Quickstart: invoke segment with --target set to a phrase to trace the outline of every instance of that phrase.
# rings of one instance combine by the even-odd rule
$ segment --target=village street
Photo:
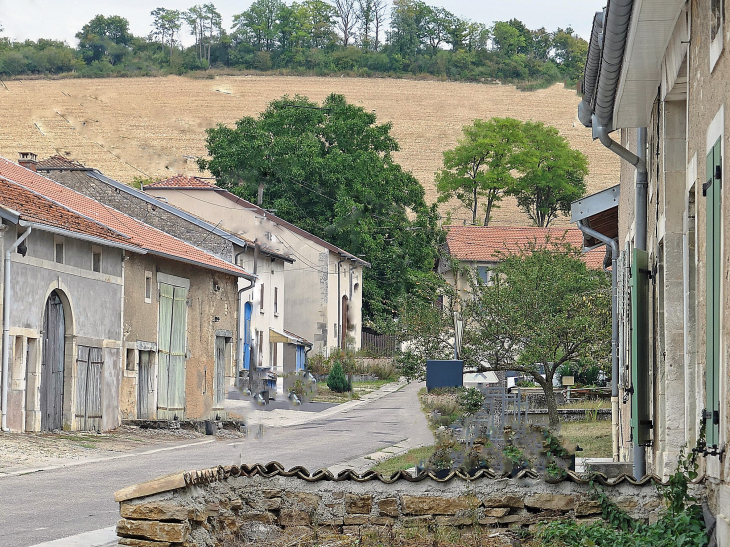
[[[417,397],[418,389],[423,385],[413,383],[384,397],[338,412],[327,411],[319,418],[296,426],[268,428],[262,438],[256,439],[253,433],[246,439],[221,439],[211,442],[200,439],[183,443],[186,447],[175,450],[152,450],[144,454],[21,475],[0,477],[0,497],[3,501],[3,510],[0,514],[0,547],[24,547],[114,525],[118,518],[118,505],[113,498],[114,492],[123,487],[182,470],[200,469],[218,465],[280,461],[286,468],[301,464],[311,471],[357,458],[409,439],[411,444],[429,444],[433,442]]]

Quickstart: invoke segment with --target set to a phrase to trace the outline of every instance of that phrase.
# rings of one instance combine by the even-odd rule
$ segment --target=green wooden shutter
[[[173,297],[174,289],[171,285],[160,283],[159,300],[158,339],[158,389],[157,398],[158,414],[157,419],[164,419],[173,417],[166,414],[169,404],[168,392],[170,363],[170,349],[172,321]]]
[[[633,442],[642,445],[650,444],[652,423],[650,407],[649,356],[649,311],[648,307],[649,285],[649,277],[648,252],[634,248],[631,272],[631,318],[632,322],[631,357],[632,383],[633,392],[632,401],[632,416],[631,420],[633,437]]]
[[[180,287],[174,287],[173,311],[170,350],[170,369],[169,408],[175,410],[179,418],[184,417],[185,403],[185,377],[187,342],[186,332],[187,328],[187,289]]]
[[[707,275],[706,294],[706,408],[705,421],[707,446],[717,447],[719,443],[719,413],[720,409],[719,392],[720,331],[722,265],[721,248],[721,228],[722,224],[721,207],[721,175],[722,165],[721,140],[718,140],[707,156],[707,181],[703,188],[706,195],[706,271]]]

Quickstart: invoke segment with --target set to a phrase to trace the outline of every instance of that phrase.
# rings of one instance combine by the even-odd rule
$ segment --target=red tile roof
[[[87,196],[74,191],[39,174],[24,168],[4,158],[0,158],[0,176],[28,189],[109,228],[126,236],[129,244],[140,247],[150,253],[220,271],[234,275],[252,278],[253,275],[236,266],[172,236],[98,202]]]
[[[481,226],[444,226],[448,251],[451,256],[461,261],[494,262],[499,261],[499,254],[517,252],[523,246],[530,242],[535,242],[539,245],[545,242],[548,237],[552,239],[562,239],[574,246],[582,249],[583,239],[583,233],[578,228],[560,228]],[[605,249],[602,247],[584,254],[587,265],[593,268],[602,268]]]
[[[188,189],[195,188],[215,188],[215,184],[198,177],[190,176],[179,174],[170,178],[150,184],[145,186],[145,188],[184,188]]]
[[[125,245],[134,246],[130,239],[122,234],[56,203],[24,187],[0,177],[0,207],[8,208],[19,214],[20,219],[62,229],[76,233],[95,237],[115,243],[121,243]]]

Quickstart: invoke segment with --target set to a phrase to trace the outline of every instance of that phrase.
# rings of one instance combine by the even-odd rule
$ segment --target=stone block
[[[136,498],[140,498],[163,492],[164,492],[186,487],[184,473],[177,473],[134,485],[122,489],[114,493],[116,502],[121,502]]]
[[[371,518],[372,524],[380,526],[392,526],[396,524],[396,519],[392,517],[386,516],[380,516]]]
[[[486,508],[508,508],[519,509],[524,508],[525,504],[522,498],[514,495],[506,495],[502,496],[494,496],[486,498],[482,501],[482,505]]]
[[[360,533],[360,526],[356,526],[355,525],[351,526],[343,526],[343,534],[348,535],[359,535]]]
[[[263,510],[280,510],[282,501],[281,498],[269,498],[259,501],[256,505],[257,508]]]
[[[404,517],[401,521],[402,525],[407,528],[418,527],[423,527],[433,523],[434,521],[432,516],[426,515],[427,516]]]
[[[190,529],[188,523],[167,523],[155,521],[142,520],[119,519],[116,530],[118,536],[136,537],[163,542],[178,543],[184,541]]]
[[[498,519],[494,517],[483,517],[478,520],[478,524],[485,526],[485,525],[490,526],[499,524]]]
[[[453,527],[467,526],[473,524],[473,519],[466,517],[444,516],[436,516],[435,519],[437,525],[442,526],[455,526]]]
[[[594,500],[590,500],[586,501],[578,502],[575,507],[575,516],[578,517],[599,514],[601,514],[602,510],[599,502]]]
[[[560,511],[566,512],[575,509],[575,497],[571,495],[559,494],[550,494],[544,493],[542,494],[534,494],[526,497],[524,501],[525,506],[531,508],[536,509]]]
[[[170,547],[171,544],[168,542],[162,542],[143,540],[131,538],[120,538],[118,544],[119,545],[133,547]]]
[[[334,527],[344,525],[344,521],[343,517],[332,517],[334,518],[323,519],[317,522],[317,526]]]
[[[370,514],[372,507],[372,495],[356,495],[347,493],[345,496],[345,509],[347,513],[354,514]]]
[[[379,501],[378,506],[379,513],[381,516],[398,517],[399,515],[398,503],[396,498],[386,498]]]
[[[343,499],[344,495],[344,493],[342,492],[335,492],[333,493],[332,494],[332,498],[336,500],[340,500]]]
[[[238,515],[237,520],[244,522],[258,522],[263,523],[270,524],[276,521],[276,517],[270,513],[266,512],[251,512],[247,513],[242,513]]]
[[[511,508],[503,507],[497,508],[489,508],[484,510],[484,517],[502,517],[506,516],[509,512]]]
[[[279,519],[279,524],[283,526],[299,526],[304,525],[306,526],[311,524],[311,515],[309,512],[298,510],[287,509],[280,512]]]
[[[147,520],[166,521],[170,520],[175,521],[184,521],[194,518],[196,510],[187,508],[168,502],[154,502],[139,504],[133,504],[125,502],[121,504],[120,511],[121,517],[126,519]]]
[[[271,489],[264,489],[260,491],[264,498],[279,498],[283,495],[281,490]]]
[[[361,525],[369,523],[369,517],[366,515],[344,515],[344,525],[348,526],[353,525]]]
[[[285,496],[289,501],[295,503],[300,508],[310,511],[316,511],[319,505],[321,499],[320,495],[298,492],[296,493],[287,493]]]
[[[631,512],[635,510],[638,506],[638,502],[634,499],[630,498],[623,498],[617,501],[616,500],[616,505],[621,509],[627,512]]]
[[[507,515],[501,518],[497,518],[497,522],[500,524],[524,524],[530,521],[530,515]]]
[[[464,496],[445,498],[434,496],[412,496],[402,495],[401,500],[404,515],[453,515],[462,510],[478,507],[479,503],[478,498]]]

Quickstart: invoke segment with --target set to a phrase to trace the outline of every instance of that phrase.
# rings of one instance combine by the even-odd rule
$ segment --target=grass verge
[[[381,462],[374,466],[371,470],[382,474],[386,476],[401,470],[406,470],[414,467],[422,461],[428,460],[433,453],[435,448],[434,446],[413,448],[404,454],[390,458]]]
[[[578,445],[585,450],[576,454],[579,457],[612,457],[611,421],[606,420],[596,421],[566,422],[561,424],[560,436],[563,437],[568,445]]]

